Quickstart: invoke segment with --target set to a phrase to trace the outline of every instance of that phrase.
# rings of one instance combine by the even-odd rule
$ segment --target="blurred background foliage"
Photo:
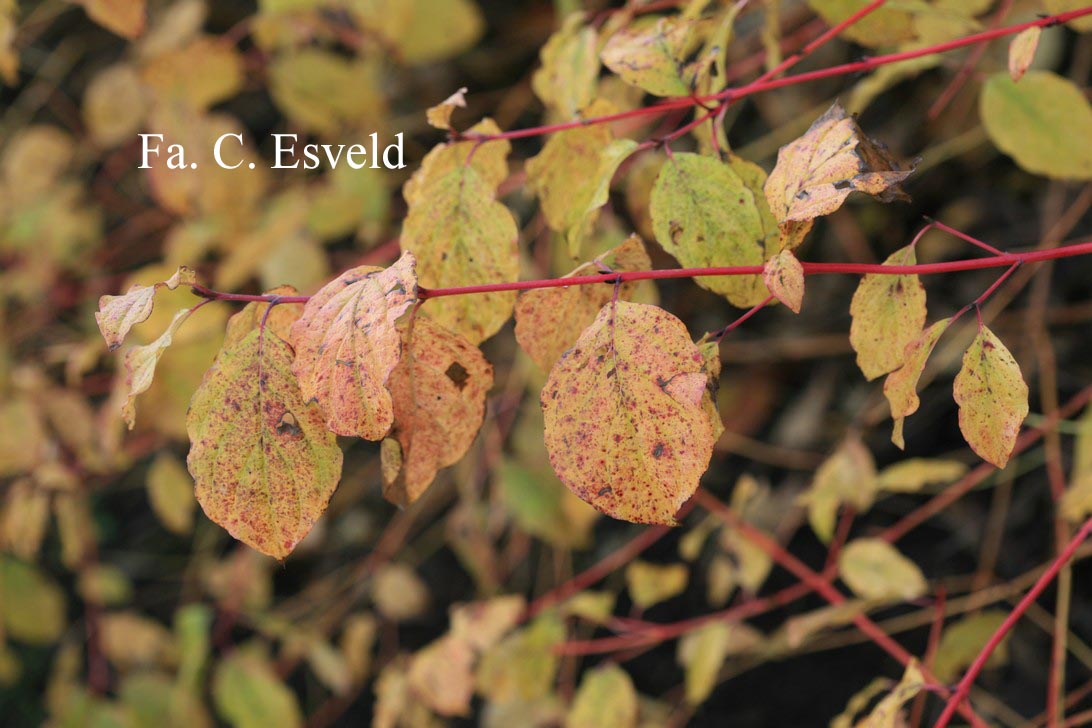
[[[558,119],[557,110],[544,113],[532,77],[544,45],[569,12],[584,10],[603,23],[606,1],[380,0],[149,1],[145,14],[128,10],[139,3],[0,0],[0,457],[0,721],[7,725],[146,726],[439,725],[459,720],[491,725],[803,725],[827,722],[877,676],[888,687],[902,671],[845,625],[853,610],[832,611],[812,596],[747,622],[719,623],[613,661],[556,656],[551,647],[629,617],[667,622],[698,616],[792,583],[732,530],[700,514],[595,586],[515,629],[525,604],[637,537],[642,528],[602,518],[559,485],[545,455],[537,397],[545,375],[517,351],[509,329],[485,344],[498,375],[482,434],[469,455],[405,512],[382,501],[377,445],[347,441],[345,475],[325,518],[283,565],[236,544],[199,512],[184,462],[186,405],[221,344],[229,305],[210,304],[181,331],[141,402],[137,430],[127,434],[119,412],[124,393],[91,316],[100,295],[166,279],[178,264],[191,265],[215,288],[251,293],[290,283],[307,294],[348,266],[392,262],[405,206],[400,187],[442,134],[426,126],[424,110],[466,85],[469,105],[454,114],[458,129],[489,115],[504,130]],[[728,111],[727,138],[739,154],[770,169],[778,147],[796,137],[837,97],[901,158],[920,158],[909,205],[852,204],[820,223],[801,257],[876,262],[909,240],[927,213],[1004,249],[1089,235],[1089,188],[1030,176],[989,144],[976,105],[981,73],[1005,68],[1005,43],[993,44],[969,66],[969,50],[756,96]],[[810,278],[804,313],[764,313],[727,338],[719,404],[726,428],[705,485],[809,562],[821,565],[826,548],[809,530],[799,496],[848,432],[857,433],[880,467],[896,460],[881,394],[855,371],[846,334],[853,278]],[[934,670],[954,680],[999,620],[985,605],[1015,598],[1053,547],[1041,444],[899,545],[936,587],[967,598],[952,610]],[[988,312],[1034,383],[1049,329],[1057,396],[1064,399],[1090,380],[1088,263],[1077,258],[1001,296]],[[255,157],[272,160],[271,132],[345,144],[405,134],[406,170],[222,170],[211,162],[211,140],[232,130],[243,133]],[[819,51],[800,68],[821,68],[872,52],[957,37],[989,26],[994,1],[907,3]],[[847,13],[853,2],[753,2],[737,19],[727,57],[734,79],[752,77]],[[985,675],[990,718],[1011,725],[1041,709],[1051,616],[1042,609],[1016,631],[1000,669]],[[526,277],[561,275],[575,266],[563,237],[550,232],[523,182],[522,162],[541,148],[542,139],[519,140],[501,195],[522,223],[521,252]],[[647,195],[664,156],[653,149],[628,161],[580,258],[606,250],[634,230],[651,242]],[[924,393],[922,411],[906,426],[911,453],[974,464],[959,438],[951,398]],[[719,328],[736,316],[723,300],[688,281],[645,285],[641,300],[660,300],[696,333]],[[1036,63],[1087,86],[1092,59],[1091,37],[1056,27],[1044,32]],[[932,606],[858,603],[920,655],[928,637]],[[140,170],[140,131],[182,139],[200,168],[190,171]],[[1080,597],[1071,604],[1070,687],[1083,685],[1092,666],[1092,607]],[[932,314],[950,313],[978,295],[992,278],[972,273],[927,280]],[[851,529],[866,535],[912,509],[922,496],[893,488]],[[152,319],[133,330],[138,344],[155,339],[192,294],[162,291]],[[969,325],[938,351],[930,377],[948,381],[971,334]],[[921,263],[966,255],[962,243],[933,231],[918,246]],[[604,76],[595,94],[623,110],[649,101],[615,77]],[[1009,24],[1068,4],[1007,1]],[[637,120],[615,131],[641,140],[657,133],[660,124]],[[931,118],[925,114],[966,66],[965,83]],[[654,248],[657,268],[673,263]]]

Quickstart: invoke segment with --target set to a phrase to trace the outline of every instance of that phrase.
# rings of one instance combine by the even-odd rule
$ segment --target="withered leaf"
[[[150,286],[133,285],[125,295],[103,295],[99,301],[99,310],[95,315],[96,321],[109,349],[113,351],[120,347],[132,327],[148,319],[152,312],[156,291],[164,287],[173,290],[181,285],[188,286],[196,282],[195,273],[184,266],[178,269],[175,274],[168,279]]]
[[[173,336],[193,311],[193,309],[183,309],[177,313],[166,331],[157,339],[149,344],[132,348],[126,352],[124,363],[125,369],[125,384],[128,391],[126,400],[122,407],[122,416],[129,429],[134,429],[136,416],[135,401],[137,396],[145,392],[151,387],[154,377],[156,366],[165,349],[173,343]]]
[[[462,336],[441,326],[424,316],[416,316],[407,334],[401,361],[391,374],[388,383],[393,405],[394,423],[390,436],[397,444],[397,453],[385,443],[383,451],[384,496],[401,507],[412,503],[428,488],[439,469],[452,465],[463,457],[472,444],[483,421],[486,395],[493,383],[493,370],[481,351]]]
[[[462,87],[441,103],[426,109],[426,115],[429,125],[442,130],[448,130],[452,129],[450,121],[455,108],[466,108],[466,102],[465,95],[468,91],[467,87]]]
[[[800,313],[805,287],[805,277],[802,265],[791,250],[784,250],[766,262],[764,273],[764,282],[769,291],[782,303],[795,313]]]
[[[712,424],[702,402],[708,382],[703,354],[693,343],[681,321],[658,307],[621,301],[606,305],[569,351],[554,365],[541,397],[545,418],[545,440],[554,470],[565,485],[595,508],[616,518],[643,523],[675,524],[675,514],[697,488],[711,456],[714,437]]]
[[[289,344],[272,332],[259,328],[252,331],[232,348],[222,352],[193,397],[186,423],[191,445],[187,463],[196,484],[196,497],[207,515],[235,537],[263,553],[283,560],[304,537],[325,509],[340,477],[342,454],[333,433],[327,429],[320,409],[305,401],[292,370],[293,352]]]
[[[902,366],[888,375],[884,384],[884,393],[889,402],[894,423],[892,442],[901,449],[905,446],[903,434],[904,419],[918,410],[920,402],[917,392],[917,385],[930,355],[940,337],[952,322],[951,317],[936,322],[927,329],[921,332],[916,339],[907,344],[904,353]]]
[[[301,316],[291,327],[291,342],[297,351],[292,370],[298,379],[304,400],[317,402],[326,419],[327,427],[337,434],[379,440],[387,434],[393,421],[393,406],[385,383],[402,357],[402,340],[396,323],[417,302],[417,284],[414,255],[405,252],[396,263],[386,269],[363,266],[350,269],[318,291],[307,303]]]

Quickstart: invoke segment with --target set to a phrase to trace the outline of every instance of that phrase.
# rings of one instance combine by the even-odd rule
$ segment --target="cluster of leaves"
[[[547,125],[525,158],[504,103],[466,129],[458,122],[485,109],[465,87],[426,111],[402,97],[443,98],[456,84],[433,64],[467,54],[485,33],[485,15],[471,0],[269,0],[227,25],[201,0],[84,2],[80,13],[127,42],[80,86],[77,128],[32,123],[6,142],[0,161],[0,335],[0,476],[7,481],[0,535],[0,681],[17,682],[24,653],[7,644],[54,644],[45,708],[57,723],[210,725],[206,687],[220,717],[235,726],[301,724],[305,708],[283,677],[305,662],[338,713],[374,679],[374,725],[425,726],[472,713],[479,696],[489,724],[660,725],[700,709],[732,667],[793,656],[868,614],[930,594],[925,570],[885,537],[838,533],[840,519],[865,514],[883,497],[929,492],[967,478],[966,457],[900,458],[882,468],[856,426],[839,433],[804,488],[775,488],[748,472],[735,479],[729,507],[751,526],[773,533],[802,512],[853,598],[792,616],[768,633],[737,619],[705,620],[674,633],[683,686],[663,700],[613,662],[567,676],[566,640],[601,627],[624,634],[650,624],[619,616],[626,603],[638,617],[704,584],[709,607],[753,599],[769,581],[776,555],[713,514],[683,532],[674,564],[632,558],[623,564],[624,589],[552,591],[534,602],[504,582],[527,556],[529,535],[556,555],[593,548],[597,512],[631,523],[678,526],[723,445],[745,383],[721,391],[724,321],[704,316],[649,283],[677,261],[711,310],[755,312],[779,302],[795,314],[845,301],[813,292],[810,264],[823,218],[843,219],[850,196],[908,202],[916,164],[865,133],[857,116],[891,88],[942,66],[939,52],[887,65],[781,130],[767,153],[729,145],[732,69],[747,58],[735,35],[758,38],[759,63],[776,70],[783,62],[781,5],[704,0],[571,13],[544,34],[529,83]],[[979,310],[997,286],[930,324],[918,264],[923,236],[901,245],[860,279],[849,303],[849,343],[865,381],[882,378],[898,449],[931,355],[949,330],[963,359],[952,384],[960,432],[977,457],[1004,469],[1030,409],[1021,367]],[[1064,180],[1092,180],[1092,150],[1071,140],[1092,137],[1092,108],[1079,85],[1043,67],[1071,35],[1032,27],[1017,35],[977,91],[983,133],[1024,172]],[[143,462],[148,501],[163,529],[194,543],[172,629],[134,604],[132,575],[103,556],[99,494]],[[256,129],[285,128],[337,144],[390,135],[406,117],[426,139],[425,120],[449,139],[417,154],[412,177],[366,167],[309,175],[217,167],[211,156],[215,138],[245,131],[247,156],[261,158]],[[909,661],[900,679],[880,678],[857,692],[835,725],[899,726],[915,697],[957,679],[1001,623],[1003,612],[985,610],[946,625],[926,664]],[[982,30],[994,2],[923,1],[874,8],[840,35],[867,48],[913,52]],[[452,605],[437,634],[411,650],[390,641],[391,628],[423,620],[440,592],[395,551],[410,527],[456,498],[441,535],[475,584],[465,603]],[[218,531],[202,529],[196,506],[237,540],[288,565],[345,546],[368,554],[308,582],[303,603],[274,602],[275,563],[243,547],[218,556]],[[19,50],[51,17],[19,26],[16,6],[0,2],[0,78],[19,85]],[[34,338],[35,317],[17,316],[69,289],[79,325],[58,344]],[[162,133],[198,161],[195,170],[136,169],[138,131]],[[1092,512],[1092,439],[1083,433],[1061,514],[1077,522]],[[59,557],[86,609],[87,647],[67,624],[66,595],[46,567],[55,522]],[[694,99],[693,122],[677,113],[666,133],[643,121],[653,97]],[[860,12],[867,2],[808,0],[805,10],[833,27]],[[105,374],[87,303],[104,290],[94,317],[110,351],[122,350],[117,375]],[[365,509],[362,482],[405,511]],[[162,243],[160,254],[126,248],[151,230]],[[1019,11],[1063,12],[1083,5],[1050,0]],[[256,86],[267,116],[245,116]],[[563,275],[517,291],[532,272]],[[189,440],[185,467],[169,443]],[[109,279],[72,284],[90,268]],[[978,314],[971,337],[955,324]]]

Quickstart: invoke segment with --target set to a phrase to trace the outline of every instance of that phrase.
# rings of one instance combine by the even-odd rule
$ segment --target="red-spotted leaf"
[[[417,302],[417,282],[414,256],[407,252],[393,265],[386,269],[363,266],[349,270],[322,288],[308,301],[300,318],[291,327],[291,341],[297,352],[293,368],[305,400],[317,402],[326,419],[327,427],[337,434],[379,441],[388,433],[393,421],[392,401],[385,383],[402,357],[402,339],[396,323]]]
[[[764,272],[764,282],[771,293],[782,303],[795,313],[800,313],[805,287],[805,278],[802,264],[790,250],[784,250],[766,262]]]
[[[1029,411],[1028,398],[1029,390],[1022,377],[1018,364],[1004,345],[987,327],[983,326],[964,356],[961,370],[956,377],[954,385],[954,398],[959,407],[960,430],[971,447],[981,458],[1002,469],[1008,461],[1017,438],[1020,426]]]
[[[674,524],[677,511],[692,496],[709,461],[714,441],[713,426],[703,404],[708,381],[704,357],[679,319],[655,306],[621,301],[606,305],[569,351],[554,365],[541,396],[545,419],[545,441],[555,472],[572,491],[601,512],[619,519],[642,523]]]

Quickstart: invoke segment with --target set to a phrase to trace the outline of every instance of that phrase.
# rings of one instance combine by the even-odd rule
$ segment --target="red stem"
[[[1022,599],[986,643],[959,683],[933,728],[945,728],[968,695],[975,680],[992,654],[1026,611],[1053,580],[1085,540],[1092,532],[1092,519],[1090,517]]]

